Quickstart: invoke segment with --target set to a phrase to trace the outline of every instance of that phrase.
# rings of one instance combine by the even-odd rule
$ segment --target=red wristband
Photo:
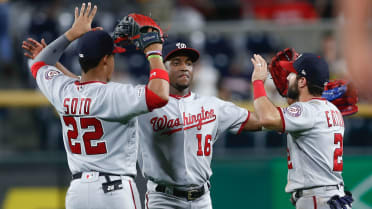
[[[255,80],[253,83],[253,89],[254,99],[256,99],[263,96],[266,96],[266,94],[263,81],[261,80]]]
[[[150,112],[156,108],[159,108],[165,106],[168,102],[168,101],[163,99],[157,95],[157,94],[153,92],[146,86],[146,102],[148,109]]]
[[[149,80],[156,79],[163,79],[169,82],[169,77],[168,72],[162,69],[152,69],[150,72],[150,76]]]

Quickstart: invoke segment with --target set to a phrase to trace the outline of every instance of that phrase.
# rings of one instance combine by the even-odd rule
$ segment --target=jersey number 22
[[[87,155],[91,155],[102,154],[107,153],[106,145],[105,142],[98,142],[97,141],[96,146],[92,146],[91,141],[94,140],[100,140],[104,133],[103,132],[102,124],[101,123],[98,119],[94,118],[78,118],[80,119],[80,123],[81,129],[86,129],[91,126],[95,127],[94,128],[94,131],[90,132],[85,132],[82,137],[83,139],[85,150]],[[70,116],[64,116],[63,119],[66,126],[70,126],[71,125],[73,129],[72,130],[68,130],[67,134],[69,146],[71,150],[72,153],[76,154],[80,154],[82,153],[81,146],[81,142],[77,142],[73,145],[71,140],[73,139],[77,139],[79,134],[77,127],[77,124],[75,118]]]

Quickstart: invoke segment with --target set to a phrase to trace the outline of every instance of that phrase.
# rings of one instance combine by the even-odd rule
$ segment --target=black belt
[[[121,179],[117,180],[111,181],[110,176],[118,176],[120,177],[121,175],[109,173],[101,172],[99,172],[99,176],[103,176],[106,178],[106,182],[104,183],[102,183],[102,188],[104,193],[112,192],[118,190],[122,189],[123,188],[122,184],[122,180]],[[77,179],[81,179],[83,173],[81,172],[71,175],[73,180]]]
[[[189,201],[194,200],[200,197],[205,194],[206,191],[205,190],[204,185],[201,187],[197,189],[193,189],[191,190],[185,191],[174,188],[168,187],[164,185],[157,185],[155,189],[157,192],[161,192],[172,195],[178,197],[186,198]],[[208,184],[208,189],[210,186],[208,182]]]
[[[99,172],[99,176],[121,176],[121,175],[109,173],[101,172]],[[74,180],[76,179],[80,179],[82,176],[82,172],[78,172],[80,173],[76,173],[72,175],[72,179]]]
[[[301,189],[297,189],[295,192],[295,196],[297,199],[303,196],[303,192],[304,190],[308,190],[317,188],[326,187],[334,187],[334,189],[338,189],[342,188],[340,187],[344,185],[340,184],[338,185],[327,185],[315,186]]]

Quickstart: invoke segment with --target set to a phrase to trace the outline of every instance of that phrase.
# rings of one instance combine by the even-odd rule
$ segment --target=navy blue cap
[[[185,43],[187,42],[173,42],[175,43],[170,43],[165,45],[163,48],[163,53],[162,51],[164,58],[164,62],[176,56],[183,55],[185,55],[189,57],[192,62],[196,62],[199,58],[200,56],[199,52],[195,49],[190,47]]]
[[[306,77],[310,82],[316,85],[320,86],[324,86],[329,79],[329,70],[327,62],[321,57],[315,54],[311,53],[302,53],[294,62],[282,61],[281,60],[280,65],[287,70],[291,72],[297,73],[298,75]]]
[[[85,34],[81,37],[79,39],[78,43],[78,47],[79,59],[82,60],[86,60],[99,59],[105,56],[105,55],[109,55],[115,53],[121,53],[125,51],[125,49],[117,47],[114,46],[114,42],[111,36],[106,32],[102,30],[98,30],[94,31],[90,31]]]

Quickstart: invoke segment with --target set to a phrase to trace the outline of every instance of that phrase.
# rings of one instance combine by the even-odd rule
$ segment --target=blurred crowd
[[[315,21],[326,18],[334,18],[335,9],[332,1],[320,0],[235,0],[231,1],[215,0],[128,0],[124,1],[115,0],[107,1],[91,1],[100,8],[94,23],[95,26],[101,26],[107,31],[112,31],[117,20],[131,12],[137,12],[150,15],[156,19],[170,35],[168,40],[186,39],[195,47],[202,51],[202,60],[197,67],[197,72],[201,74],[196,81],[195,88],[200,90],[203,94],[216,95],[220,93],[222,98],[237,100],[246,100],[251,98],[249,81],[252,67],[248,58],[254,53],[264,54],[269,60],[275,52],[287,46],[271,33],[241,34],[233,37],[215,33],[205,33],[202,29],[208,21],[217,21],[251,19],[256,20],[273,20],[283,24],[305,21]],[[28,37],[31,37],[39,41],[44,38],[48,44],[71,26],[73,19],[73,7],[81,3],[80,1],[62,0],[48,1],[44,0],[12,1],[0,0],[0,32],[1,54],[0,58],[2,81],[0,87],[4,89],[11,88],[35,88],[35,83],[28,72],[27,61],[19,44]],[[128,52],[124,54],[117,65],[117,80],[138,83],[144,83],[147,78],[147,62],[141,53],[130,47]],[[344,71],[342,65],[337,62],[338,57],[335,37],[330,31],[324,37],[320,53],[324,54],[331,64],[336,64],[338,71]],[[61,59],[62,63],[69,69],[76,73],[80,72],[74,44],[72,44]],[[192,33],[184,34],[173,34],[172,26],[182,25],[188,27]],[[201,89],[199,82],[203,84]]]
[[[169,35],[168,41],[186,40],[194,47],[201,51],[201,60],[195,65],[194,91],[200,94],[217,96],[226,100],[239,101],[248,101],[252,99],[251,83],[250,83],[253,67],[249,59],[253,53],[260,53],[269,61],[276,52],[287,47],[295,47],[297,43],[284,42],[272,32],[243,33],[235,34],[233,30],[228,34],[206,32],[202,29],[210,22],[225,22],[230,25],[235,21],[271,21],[276,24],[287,25],[308,22],[333,21],[339,17],[339,6],[332,0],[193,0],[115,0],[105,1],[91,0],[100,9],[92,26],[101,26],[108,32],[112,31],[117,20],[130,13],[135,12],[151,16],[156,19]],[[22,41],[29,37],[39,41],[44,38],[48,44],[69,28],[73,21],[73,8],[84,1],[60,0],[0,0],[0,89],[28,88],[33,89],[36,85],[27,65],[28,60],[23,56],[24,51],[20,48]],[[26,113],[0,109],[0,126],[9,127],[0,131],[0,143],[8,143],[15,134],[21,141],[26,136],[41,139],[38,143],[38,148],[45,149],[61,148],[62,143],[59,120],[51,108],[34,108]],[[138,83],[142,84],[147,82],[148,76],[148,64],[143,54],[132,47],[128,47],[127,52],[123,54],[117,59],[114,80],[120,82]],[[334,30],[324,30],[321,35],[316,52],[324,56],[330,65],[332,79],[345,75],[346,67],[337,44],[339,39]],[[221,140],[221,146],[230,147],[253,146],[280,146],[284,144],[284,137],[271,132],[263,134],[248,133],[239,137],[226,136],[231,140]],[[73,72],[79,75],[80,69],[76,52],[76,44],[71,44],[61,59],[61,63]],[[267,85],[269,96],[280,103],[285,102],[276,92],[275,86],[269,81]],[[17,118],[13,123],[21,123],[18,118],[22,118],[25,133],[19,133],[9,125],[10,118]],[[189,33],[176,33],[171,29],[180,26],[188,28]],[[266,137],[266,145],[259,142],[262,137]],[[252,137],[258,140],[243,140],[248,137]],[[30,135],[28,131],[35,133]],[[364,121],[361,126],[365,126]]]

